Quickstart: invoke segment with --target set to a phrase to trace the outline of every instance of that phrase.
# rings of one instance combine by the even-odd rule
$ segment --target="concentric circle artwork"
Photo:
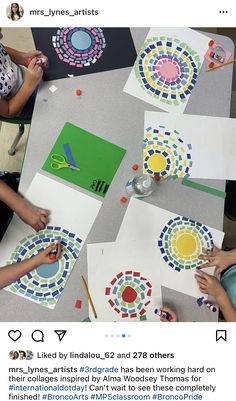
[[[97,62],[102,56],[104,49],[106,45],[106,41],[103,32],[102,28],[61,28],[57,30],[56,36],[52,36],[52,42],[59,59],[71,66],[81,68],[89,66]]]
[[[160,177],[164,178],[175,177],[189,177],[192,165],[192,159],[191,152],[192,148],[191,144],[185,144],[179,132],[175,130],[172,132],[164,126],[159,126],[158,128],[148,127],[145,133],[143,149],[143,172],[152,176],[153,177]]]
[[[213,243],[212,234],[206,226],[189,218],[179,216],[168,221],[168,222],[162,230],[158,242],[159,249],[165,262],[172,268],[178,271],[182,269],[190,269],[198,267],[203,262],[198,259],[199,255],[203,252],[204,249],[212,249]]]
[[[138,318],[141,320],[146,320],[146,308],[151,303],[150,299],[152,292],[152,286],[146,278],[142,277],[140,272],[130,271],[124,271],[117,274],[115,278],[110,282],[110,286],[105,289],[105,295],[108,296],[108,302],[117,314],[120,314],[122,318],[132,318],[130,319]]]
[[[73,267],[73,266],[79,255],[82,244],[82,240],[72,233],[67,230],[60,227],[47,226],[47,228],[35,234],[26,237],[20,241],[11,256],[7,264],[17,263],[36,254],[56,241],[60,242],[62,246],[62,253],[60,259],[54,263],[42,265],[32,271],[19,279],[7,289],[14,293],[28,298],[46,307],[53,308],[58,300],[62,292]]]
[[[187,101],[196,83],[201,66],[200,58],[196,51],[190,48],[188,44],[178,39],[165,36],[149,38],[144,44],[137,59],[134,67],[135,75],[140,85],[146,93],[171,106],[178,106]]]

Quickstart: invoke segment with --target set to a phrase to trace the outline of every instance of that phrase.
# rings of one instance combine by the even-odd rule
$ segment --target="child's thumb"
[[[32,58],[32,59],[29,64],[28,67],[29,68],[31,69],[35,66],[36,62],[36,57]]]

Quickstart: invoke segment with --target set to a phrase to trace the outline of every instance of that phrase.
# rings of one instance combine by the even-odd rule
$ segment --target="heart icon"
[[[10,330],[8,333],[9,338],[15,342],[18,341],[18,340],[21,336],[22,334],[20,330]]]

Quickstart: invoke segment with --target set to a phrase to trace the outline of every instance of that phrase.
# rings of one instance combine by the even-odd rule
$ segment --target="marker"
[[[212,312],[216,312],[217,310],[217,309],[216,305],[212,304],[209,302],[207,302],[206,305]]]
[[[171,317],[170,313],[166,311],[164,311],[160,308],[156,308],[154,311],[154,313],[163,318],[169,321],[170,321]]]
[[[202,306],[203,304],[207,306],[212,312],[216,312],[218,310],[217,306],[211,303],[208,299],[204,297],[201,297],[197,299],[197,302],[199,306]]]
[[[204,301],[208,300],[206,299],[207,298],[201,297],[197,299],[197,302],[198,306],[203,306],[201,305],[205,302]]]

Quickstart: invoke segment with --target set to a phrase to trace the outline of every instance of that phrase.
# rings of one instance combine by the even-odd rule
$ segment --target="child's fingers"
[[[60,256],[62,251],[61,244],[59,243],[55,244],[57,245],[57,251],[56,258],[58,259]]]
[[[34,72],[38,74],[41,74],[42,73],[42,69],[39,65],[35,64],[33,68]]]
[[[198,259],[203,260],[208,260],[209,257],[207,255],[203,254],[202,254],[198,256]]]
[[[200,268],[212,267],[215,266],[215,260],[212,259],[214,258],[208,258],[208,261],[207,262],[200,265]]]
[[[204,255],[200,255],[198,258],[199,260],[208,261],[208,264],[209,262],[212,266],[215,262],[215,256],[213,256],[209,254],[208,256]]]
[[[203,256],[207,256],[212,253],[212,250],[211,249],[203,248],[202,251],[203,253],[202,254]]]
[[[50,257],[51,264],[52,263],[53,263],[59,259],[61,255],[62,251],[61,248],[61,244],[59,243],[54,243],[50,251],[49,250],[49,255],[51,251],[57,251],[56,254],[54,252],[54,258],[51,259]]]
[[[199,285],[199,290],[203,293],[209,294],[208,293],[207,287]]]
[[[40,231],[40,227],[39,227],[38,223],[35,223],[35,224],[31,226],[34,228],[36,232]]]
[[[42,229],[45,229],[47,225],[48,221],[47,219],[40,217],[40,220],[42,224]]]
[[[209,263],[214,264],[215,262],[215,257],[213,256],[211,256],[209,258],[208,257]]]
[[[44,251],[46,256],[49,256],[50,252],[54,251],[55,250],[57,245],[55,244],[53,244],[51,245],[44,250],[46,251]]]
[[[35,67],[36,63],[36,57],[32,58],[28,66],[29,69],[33,69]]]
[[[197,281],[199,284],[203,284],[206,283],[206,279],[201,277],[197,275],[195,275],[195,277]]]
[[[214,248],[214,245],[212,249],[213,250],[203,250],[203,254],[200,255],[200,257],[207,259],[210,257],[214,258],[219,251],[219,249],[218,248]]]
[[[201,281],[206,281],[206,278],[197,273],[196,273],[194,277],[198,280]]]
[[[206,251],[206,255],[210,256],[214,254],[213,250],[211,249]]]
[[[208,274],[200,269],[197,269],[196,271],[197,275],[204,278],[204,276],[206,280],[209,276],[210,278],[209,274]]]
[[[48,224],[49,219],[43,215],[40,215],[40,221],[43,223],[44,227]]]
[[[45,224],[41,221],[39,217],[35,217],[35,223],[34,221],[31,225],[37,232],[45,228]]]
[[[197,283],[198,287],[202,290],[202,289],[206,290],[208,285],[207,281],[205,280],[200,279],[195,276]]]
[[[197,280],[197,282],[198,286],[202,289],[206,289],[208,286],[208,285],[207,281],[201,281]]]
[[[219,252],[220,250],[214,243],[213,248],[213,253],[215,254]]]
[[[198,270],[202,269],[203,268],[212,267],[212,264],[208,262],[200,265],[199,264]]]
[[[39,212],[40,210],[40,214],[45,215],[43,216],[48,217],[49,213],[49,211],[45,209],[41,209],[40,207]]]
[[[60,243],[56,243],[55,241],[55,243],[51,245],[47,248],[49,254],[52,250],[53,251],[57,250],[56,256],[55,254],[56,260],[60,255],[62,250],[61,249],[61,245]]]
[[[45,228],[45,224],[40,220],[38,220],[37,224],[39,228],[39,230],[43,230]]]

